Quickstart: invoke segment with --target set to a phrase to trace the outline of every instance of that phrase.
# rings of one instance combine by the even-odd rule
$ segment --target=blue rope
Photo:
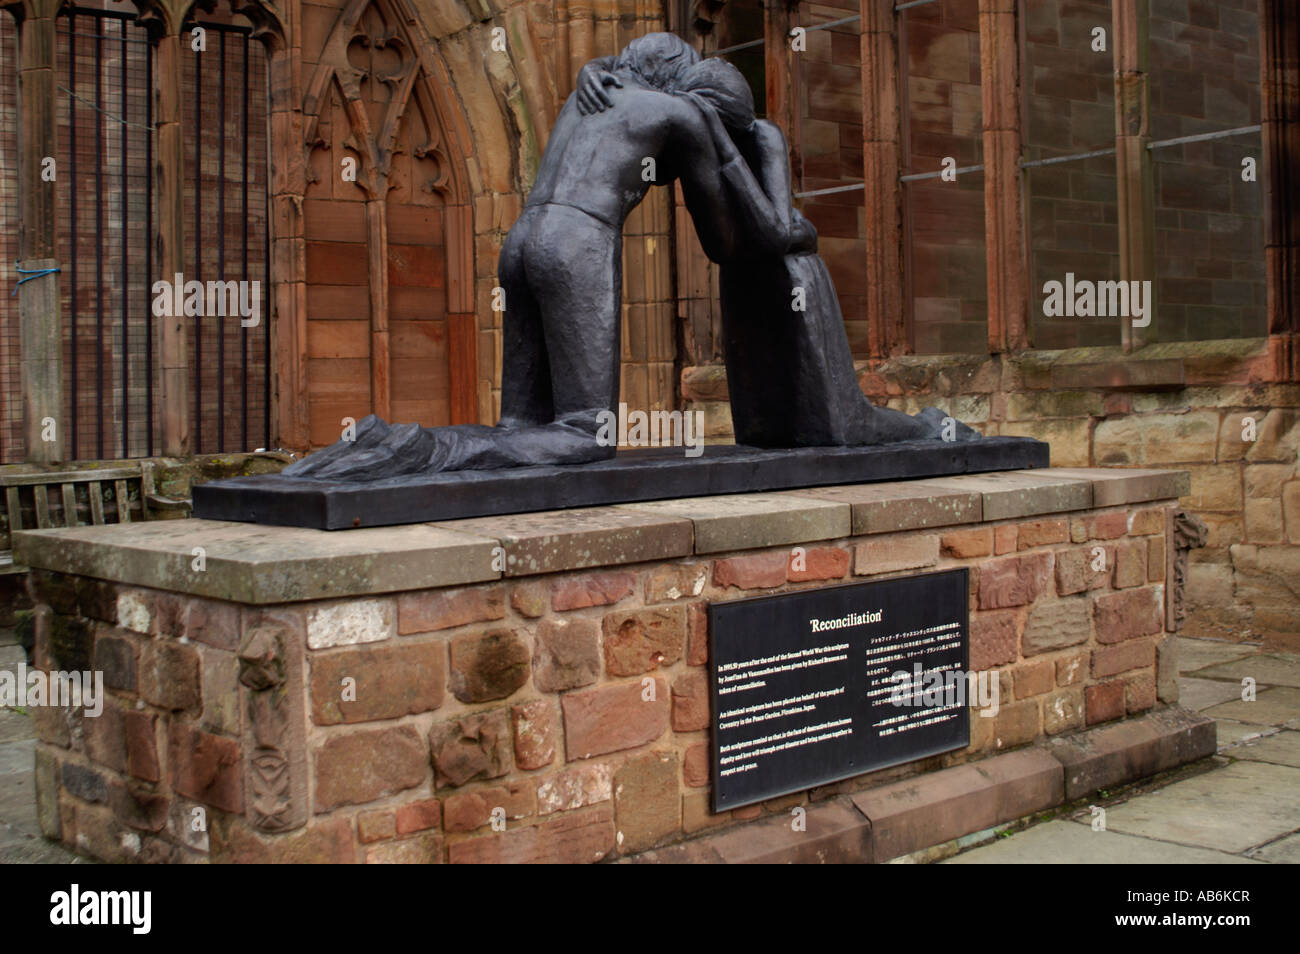
[[[57,266],[51,268],[33,269],[24,269],[15,262],[15,268],[19,273],[28,276],[20,279],[16,284],[10,297],[14,297],[18,292],[18,286],[26,282],[51,274],[56,273],[61,271],[61,267]]]

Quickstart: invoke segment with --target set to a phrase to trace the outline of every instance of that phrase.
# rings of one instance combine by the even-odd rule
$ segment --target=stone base
[[[911,479],[1048,466],[1049,445],[1024,437],[991,437],[969,442],[915,441],[868,447],[803,448],[768,450],[732,445],[711,445],[697,458],[684,457],[681,447],[627,452],[612,460],[577,466],[526,467],[484,471],[468,471],[367,482],[328,481],[269,475],[234,478],[194,486],[194,517],[324,529],[349,529],[708,495],[759,492],[863,482]]]
[[[36,707],[38,811],[46,835],[105,860],[187,861],[484,862],[642,860],[886,860],[1206,754],[1214,743],[1204,724],[1176,710],[1176,666],[1168,633],[1171,517],[1188,483],[1182,472],[1045,469],[471,519],[346,533],[194,520],[17,533],[17,558],[31,567],[38,667],[102,672],[109,694],[100,716],[76,708]],[[1000,705],[993,718],[972,710],[970,747],[731,811],[709,812],[708,603],[957,566],[970,570],[971,670],[999,672]],[[807,832],[791,832],[793,808],[806,810]]]

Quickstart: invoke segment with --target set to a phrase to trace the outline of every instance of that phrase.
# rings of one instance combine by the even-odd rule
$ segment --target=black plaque
[[[709,607],[714,812],[727,810],[969,745],[969,701],[965,694],[969,649],[968,569],[963,569],[713,604]],[[962,691],[909,698],[918,686],[934,686],[939,678],[962,681]]]

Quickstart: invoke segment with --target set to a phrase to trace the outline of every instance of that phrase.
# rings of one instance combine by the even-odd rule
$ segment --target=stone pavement
[[[31,718],[23,711],[0,707],[0,864],[25,863],[83,863],[87,862],[62,846],[46,840],[41,836],[37,820],[34,781],[35,733]],[[25,655],[10,630],[0,630],[0,669],[13,671]]]
[[[1181,703],[1217,719],[1219,755],[1210,761],[1093,801],[1105,809],[1105,831],[1092,831],[1089,807],[1020,830],[1004,832],[997,840],[947,859],[944,863],[1100,863],[1216,863],[1239,864],[1300,862],[1300,656],[1260,651],[1256,646],[1197,639],[1179,639]],[[0,863],[82,863],[85,859],[41,838],[36,818],[33,769],[34,734],[29,716],[19,711],[0,709]],[[0,630],[0,668],[12,668],[23,656],[9,634]],[[1257,696],[1253,702],[1242,701],[1242,679],[1255,679]]]
[[[1216,718],[1219,749],[1213,760],[1093,801],[1104,810],[1104,830],[1094,831],[1092,805],[1021,830],[1005,832],[992,843],[969,849],[942,864],[1147,863],[1243,864],[1300,862],[1300,655],[1264,652],[1254,645],[1179,638],[1180,705]],[[1242,701],[1245,679],[1255,680],[1255,701]]]

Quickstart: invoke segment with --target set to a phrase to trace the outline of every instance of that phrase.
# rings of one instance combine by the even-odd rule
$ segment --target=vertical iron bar
[[[242,94],[241,115],[242,119],[241,208],[241,238],[242,278],[246,281],[250,280],[248,261],[248,180],[249,126],[248,119],[249,97],[249,80],[248,69],[249,37],[246,32],[242,38]],[[248,343],[247,328],[241,319],[241,450],[246,452],[250,449],[248,437],[248,414],[250,397],[248,387]]]
[[[220,32],[219,51],[220,58],[217,109],[219,127],[218,150],[218,178],[217,249],[218,261],[216,280],[226,281],[224,248],[226,235],[225,206],[226,154],[225,92],[226,76],[226,34],[224,30]],[[226,450],[225,439],[224,376],[225,316],[218,315],[217,396],[217,452],[222,453]]]
[[[103,157],[104,152],[103,115],[103,52],[104,26],[102,22],[96,22],[95,41],[95,103],[100,115],[95,117],[96,133],[96,231],[95,235],[96,259],[96,435],[97,458],[103,459],[104,455],[103,429],[104,425],[104,335],[103,331],[104,313],[103,248],[104,244]]]
[[[78,335],[77,323],[78,301],[78,262],[80,258],[77,240],[77,147],[76,48],[76,12],[71,8],[68,15],[69,33],[69,89],[73,92],[68,101],[69,112],[70,166],[70,242],[71,250],[70,317],[70,368],[71,457],[78,460]]]
[[[153,183],[153,76],[152,63],[154,50],[151,43],[145,53],[146,125],[148,129],[146,137],[145,195],[146,209],[144,228],[146,265],[146,281],[151,289],[154,280],[152,271],[153,227],[152,187]],[[153,311],[151,306],[144,309],[146,327],[145,344],[146,434],[147,456],[152,457],[154,448],[153,428],[154,424],[153,399]]]
[[[129,146],[126,119],[128,112],[128,50],[126,36],[127,20],[119,20],[121,68],[121,116],[123,121],[120,128],[121,146],[121,238],[119,245],[121,257],[121,284],[122,354],[121,359],[122,417],[122,458],[130,458],[129,437],[130,406],[129,385],[129,291],[130,285],[128,267],[129,229],[128,196],[129,192],[128,165]]]
[[[202,282],[201,253],[202,221],[201,217],[202,87],[200,72],[201,52],[195,49],[193,81],[194,97],[194,254],[195,280]],[[195,341],[195,412],[193,428],[195,439],[195,453],[202,453],[203,420],[202,415],[202,386],[203,374],[202,351],[202,315],[195,315],[194,333]]]

